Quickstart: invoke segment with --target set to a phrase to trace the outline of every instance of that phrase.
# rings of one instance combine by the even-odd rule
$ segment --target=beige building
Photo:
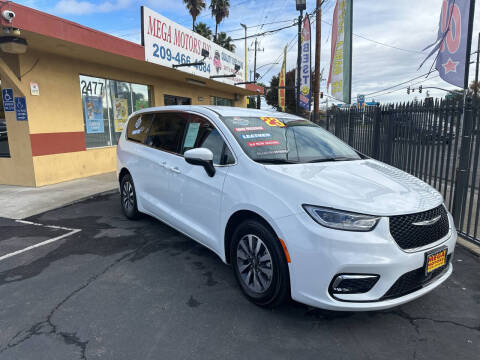
[[[167,67],[146,62],[143,46],[80,25],[15,3],[10,3],[10,8],[17,14],[12,25],[21,30],[21,37],[27,40],[28,48],[25,54],[10,54],[0,51],[0,76],[3,93],[7,100],[13,95],[18,104],[13,112],[9,100],[2,104],[3,115],[0,124],[0,184],[39,186],[109,172],[115,170],[115,146],[122,127],[122,119],[141,107],[177,104],[209,104],[239,106],[246,106],[246,96],[256,94],[255,87],[243,88],[196,76]],[[23,100],[26,104],[26,111],[17,111]],[[3,26],[10,26],[3,19]]]

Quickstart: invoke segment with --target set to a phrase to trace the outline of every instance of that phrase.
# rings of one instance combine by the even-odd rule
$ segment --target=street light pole
[[[477,52],[476,65],[475,79],[474,88],[474,93],[476,97],[478,93],[479,84],[478,82],[479,72],[479,68],[480,50],[480,33],[479,31],[478,38]]]
[[[245,83],[247,80],[247,27],[246,25],[241,23],[240,25],[244,28],[245,32],[245,47],[244,64],[244,77]]]
[[[296,9],[300,12],[298,20],[298,47],[297,62],[296,85],[296,114],[299,115],[300,113],[300,90],[301,58],[301,33],[303,16],[303,12],[306,8],[306,0],[296,0]]]
[[[318,123],[319,104],[320,98],[319,99],[320,87],[320,65],[321,43],[321,0],[316,0],[316,32],[315,55],[315,73],[313,94],[314,100],[314,122]]]

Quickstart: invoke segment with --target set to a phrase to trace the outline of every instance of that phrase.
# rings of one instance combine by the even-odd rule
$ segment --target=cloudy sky
[[[367,94],[367,101],[374,100],[384,102],[406,101],[425,97],[426,93],[406,95],[407,85],[417,88],[420,81],[424,87],[434,86],[452,89],[453,87],[442,81],[434,72],[428,79],[422,78],[410,82],[397,88],[368,96],[370,94],[390,87],[428,72],[433,58],[418,71],[417,68],[426,55],[420,51],[436,39],[440,11],[442,0],[409,0],[395,1],[355,0],[353,12],[353,85],[352,96]],[[182,0],[17,0],[18,3],[48,12],[131,41],[140,42],[140,6],[145,5],[178,23],[191,28],[191,18]],[[244,32],[239,23],[247,24],[249,35],[292,24],[298,13],[295,9],[295,0],[230,0],[230,17],[220,24],[219,31],[225,31],[234,39],[243,37]],[[258,53],[257,60],[258,73],[262,75],[261,81],[268,84],[272,76],[279,72],[283,47],[290,43],[287,59],[287,70],[294,68],[296,61],[296,28],[292,27],[271,35],[258,37],[260,47],[265,50]],[[335,0],[325,0],[322,10],[322,34],[321,67],[327,77],[330,58],[330,41],[332,16]],[[474,37],[472,52],[477,50],[477,41],[480,30],[480,2],[477,1],[475,14]],[[206,0],[207,8],[196,20],[208,23],[214,29],[215,23],[208,9],[210,0]],[[237,55],[244,57],[244,41],[235,41]],[[315,6],[315,0],[307,0],[307,11],[311,13]],[[253,69],[253,52],[248,52],[248,69]],[[444,96],[444,92],[436,90],[429,90],[431,96]],[[474,77],[474,64],[471,64],[470,79]],[[253,48],[253,39],[249,39],[248,46]],[[326,92],[326,80],[322,85],[322,91]],[[273,62],[280,64],[261,66]],[[317,24],[312,24],[313,32]],[[476,58],[472,54],[471,61]]]

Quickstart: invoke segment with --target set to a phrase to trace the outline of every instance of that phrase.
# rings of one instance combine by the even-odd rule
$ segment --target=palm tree
[[[194,31],[204,37],[209,40],[211,40],[212,34],[212,30],[206,23],[200,22],[194,26]]]
[[[196,29],[195,28],[195,22],[197,17],[206,6],[205,1],[203,0],[183,0],[188,10],[192,17],[192,30]]]
[[[228,17],[229,15],[229,0],[211,0],[211,2],[209,8],[211,9],[212,15],[214,18],[215,16],[216,25],[215,30],[215,34],[214,38],[217,38],[217,34],[218,26],[222,20]]]
[[[214,38],[214,42],[226,49],[233,52],[235,49],[235,45],[231,43],[233,39],[224,32],[220,32],[217,37],[215,40]]]

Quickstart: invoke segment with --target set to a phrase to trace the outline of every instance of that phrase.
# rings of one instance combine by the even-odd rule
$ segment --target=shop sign
[[[16,120],[19,121],[27,121],[28,119],[26,101],[25,97],[15,97],[15,102]]]
[[[121,132],[123,129],[128,117],[128,104],[127,99],[117,98],[115,98],[114,105],[114,116],[115,128],[115,132]]]
[[[83,100],[84,106],[84,114],[87,134],[100,133],[104,133],[103,107],[102,97],[98,96],[84,96]]]
[[[12,112],[15,111],[15,106],[14,102],[13,89],[9,88],[4,88],[6,89],[2,89],[2,97],[3,101],[4,111],[8,112]]]
[[[235,73],[235,65],[239,65],[240,69],[234,78],[218,78],[214,80],[232,85],[238,82],[244,82],[244,61],[231,52],[198,34],[176,23],[146,7],[142,7],[143,25],[142,40],[145,50],[145,59],[146,61],[172,68],[172,65],[199,62],[204,58],[201,55],[203,49],[208,50],[209,54],[202,65],[180,67],[176,69],[191,74],[207,78],[213,75],[229,75]]]

